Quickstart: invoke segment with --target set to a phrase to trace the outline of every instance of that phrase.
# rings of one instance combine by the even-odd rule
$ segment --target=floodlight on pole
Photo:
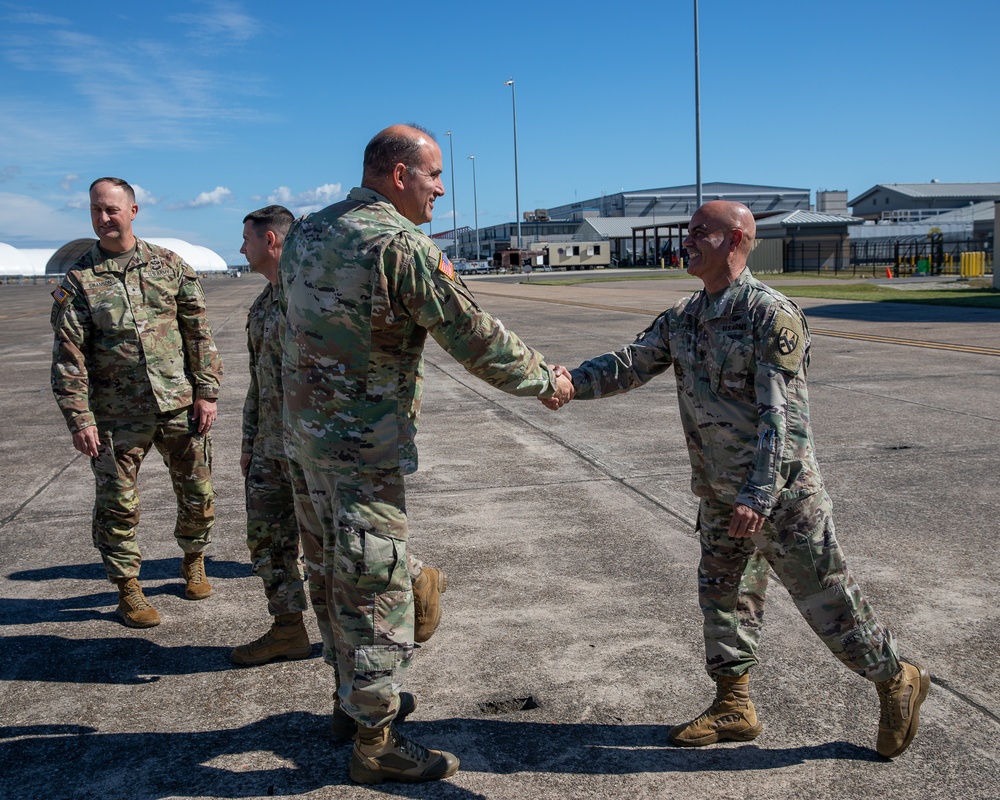
[[[477,262],[481,260],[480,245],[480,238],[478,224],[478,209],[477,192],[476,179],[475,154],[468,156],[468,160],[472,160],[474,191],[474,223],[476,231],[476,258]]]
[[[517,249],[520,253],[521,247],[521,217],[519,209],[518,163],[517,152],[516,100],[515,87],[514,79],[510,77],[503,85],[511,87],[512,95],[513,132],[514,154],[515,192],[515,208],[517,228],[517,238],[516,243]]]
[[[453,251],[452,256],[458,259],[458,245],[457,222],[456,201],[454,175],[453,142],[452,131],[449,130],[445,132],[449,139],[450,161],[452,202],[453,210]]]

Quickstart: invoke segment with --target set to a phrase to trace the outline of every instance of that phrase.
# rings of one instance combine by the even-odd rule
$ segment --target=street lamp
[[[480,255],[480,243],[478,223],[478,210],[477,193],[476,180],[475,155],[470,155],[467,159],[472,161],[474,188],[474,223],[476,231],[476,259],[478,263],[481,260]]]
[[[696,149],[696,200],[699,208],[702,204],[701,152],[700,113],[700,67],[699,42],[698,0],[694,0],[694,34],[695,78],[694,84],[695,92],[695,127]]]
[[[449,139],[451,182],[451,186],[453,213],[453,245],[454,243],[453,257],[457,259],[459,254],[458,249],[457,221],[456,202],[454,178],[453,143],[452,130],[445,131]]]
[[[516,103],[516,97],[515,92],[514,79],[510,78],[503,85],[511,87],[512,95],[513,130],[514,152],[515,192],[516,219],[517,225],[517,248],[520,261],[521,239],[521,217],[519,209],[518,165],[517,156]]]

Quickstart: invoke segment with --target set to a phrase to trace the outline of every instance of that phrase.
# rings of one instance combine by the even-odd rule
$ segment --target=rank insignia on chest
[[[70,293],[63,288],[60,287],[52,292],[52,296],[57,303],[61,305],[70,297]]]
[[[455,280],[455,270],[454,266],[447,257],[441,252],[437,269],[451,280]]]
[[[781,328],[778,333],[777,342],[778,348],[781,353],[785,355],[789,355],[795,351],[799,343],[799,337],[797,333],[787,328]]]

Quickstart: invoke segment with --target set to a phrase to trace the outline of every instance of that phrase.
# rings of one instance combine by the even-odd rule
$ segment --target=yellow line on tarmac
[[[934,342],[825,329],[810,328],[811,333],[817,335],[871,342],[909,346],[979,355],[1000,356],[1000,349],[942,342]],[[510,299],[540,302],[650,316],[658,316],[663,310],[652,311],[647,309],[630,308],[565,300],[505,294],[496,292],[482,291],[476,286],[476,293]]]

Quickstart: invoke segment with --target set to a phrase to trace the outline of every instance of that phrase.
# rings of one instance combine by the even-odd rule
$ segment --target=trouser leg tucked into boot
[[[890,679],[876,684],[880,702],[881,714],[877,740],[877,751],[882,757],[891,758],[899,755],[907,749],[917,732],[919,720],[919,708],[929,692],[930,680],[928,671],[922,666],[900,661],[900,671]]]
[[[426,642],[435,632],[440,622],[441,616],[440,595],[446,592],[447,584],[447,575],[442,571],[434,568],[424,567],[417,579],[413,581],[412,586],[414,598],[414,614],[415,618],[414,641],[418,643]]]
[[[311,652],[309,637],[303,621],[302,612],[291,612],[276,616],[270,629],[261,637],[251,643],[234,648],[230,656],[233,663],[240,665],[261,665],[280,658],[292,660],[308,658]]]
[[[116,613],[123,621],[126,626],[137,628],[148,628],[160,624],[161,620],[157,612],[148,601],[143,593],[141,585],[136,578],[116,580],[119,594],[119,603]]]
[[[181,567],[181,575],[186,581],[185,595],[188,599],[197,600],[206,598],[213,593],[205,572],[204,553],[186,553],[183,559]]]
[[[356,783],[377,784],[387,781],[411,783],[443,779],[454,774],[459,769],[459,760],[451,753],[429,749],[407,739],[399,734],[394,723],[381,728],[370,728],[359,726],[354,746],[350,768],[350,776]]]
[[[764,727],[757,720],[755,709],[749,698],[748,672],[738,677],[716,676],[717,693],[714,703],[699,716],[690,722],[673,727],[669,734],[670,741],[677,746],[701,746],[715,743],[723,739],[738,741],[748,741],[757,737]]]
[[[331,726],[331,731],[334,742],[337,746],[346,744],[352,740],[357,731],[357,725],[354,719],[343,710],[338,695],[334,692],[334,708]],[[399,707],[393,723],[400,723],[417,709],[417,698],[409,692],[399,692]]]

